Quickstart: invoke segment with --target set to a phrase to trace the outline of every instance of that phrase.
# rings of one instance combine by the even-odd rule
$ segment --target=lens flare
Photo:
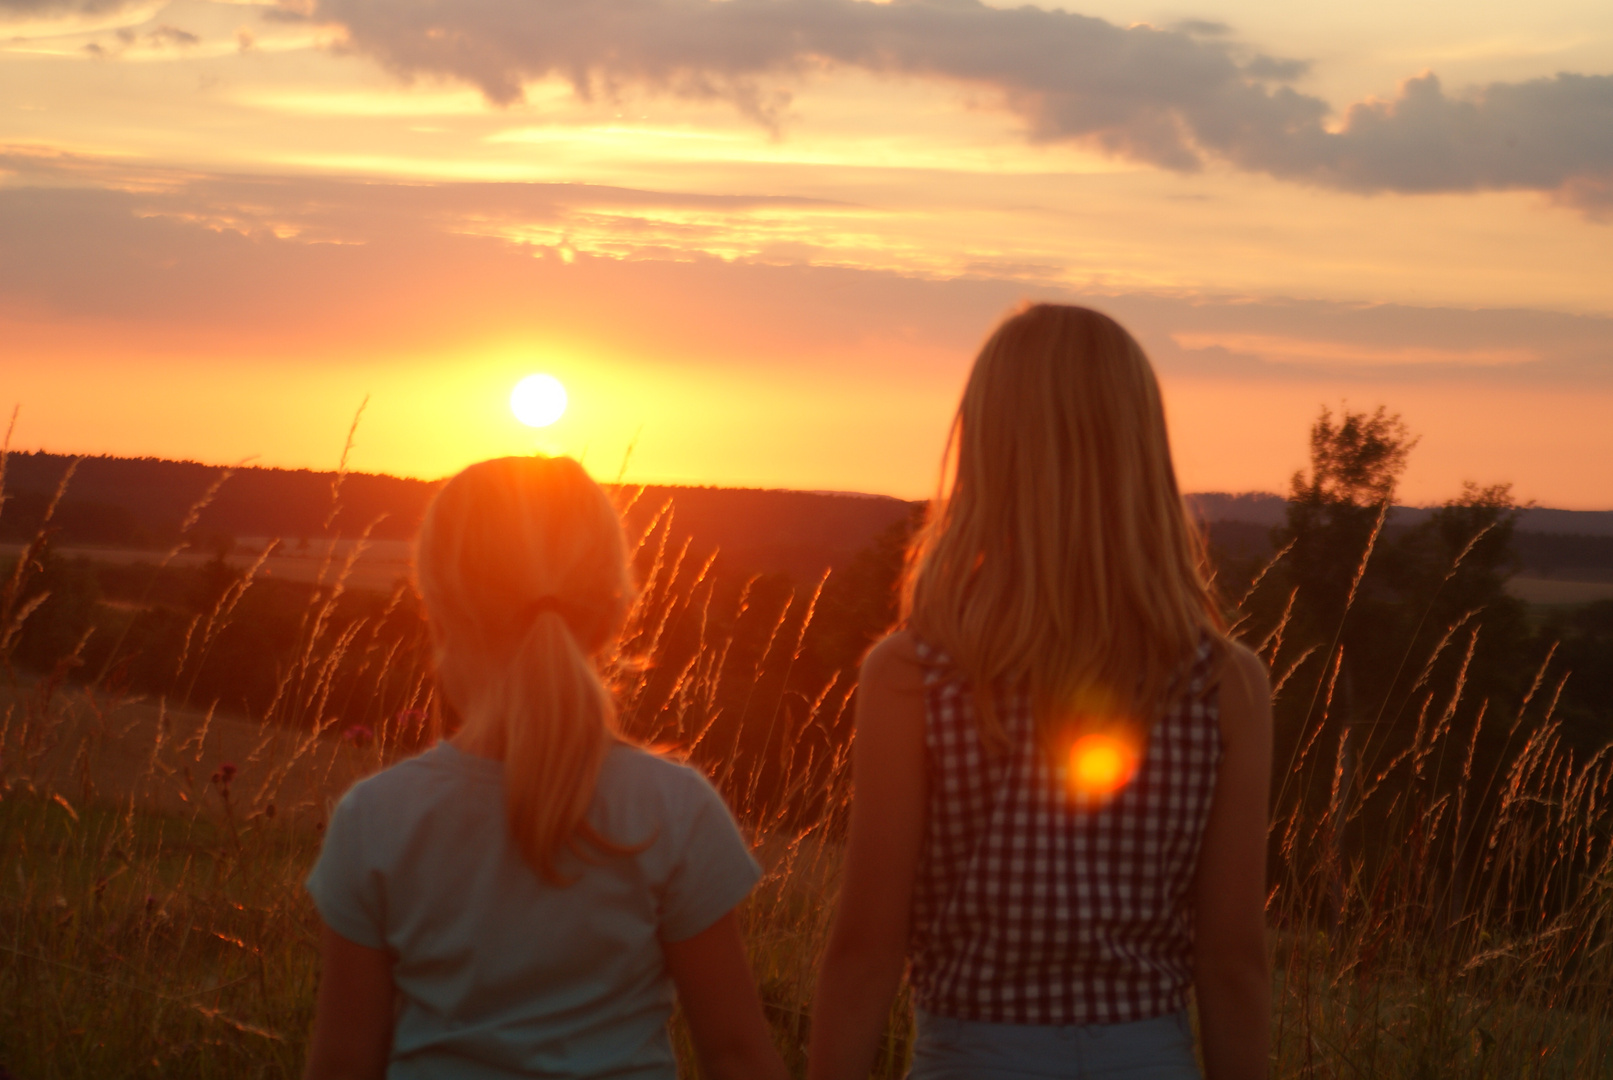
[[[530,427],[546,427],[556,422],[565,412],[568,402],[567,392],[557,378],[546,374],[534,374],[521,379],[513,389],[510,399],[511,410],[520,422]]]
[[[1137,770],[1139,755],[1135,740],[1122,733],[1110,732],[1097,732],[1084,735],[1074,741],[1070,753],[1069,781],[1073,794],[1080,799],[1090,801],[1107,801],[1128,784]]]

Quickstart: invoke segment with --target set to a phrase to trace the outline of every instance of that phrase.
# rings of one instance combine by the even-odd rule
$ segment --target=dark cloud
[[[1338,130],[1330,132],[1317,127],[1283,133],[1281,138],[1230,139],[1221,151],[1236,164],[1351,190],[1423,192],[1518,188],[1561,192],[1564,200],[1586,208],[1605,205],[1613,175],[1613,77],[1566,74],[1520,83],[1493,83],[1460,96],[1447,95],[1436,76],[1429,74],[1405,81],[1396,99],[1356,104],[1348,109]]]
[[[1172,25],[1172,28],[1186,33],[1208,37],[1224,37],[1232,34],[1232,27],[1224,22],[1199,19],[1184,19]]]
[[[1277,81],[1293,81],[1303,77],[1309,73],[1311,64],[1307,61],[1284,58],[1277,58],[1262,54],[1256,54],[1244,65],[1245,71],[1252,77]]]
[[[496,104],[517,101],[527,80],[560,74],[587,97],[637,87],[688,96],[727,99],[762,122],[777,126],[790,99],[782,86],[824,62],[884,74],[941,79],[994,92],[1036,140],[1080,140],[1116,155],[1183,171],[1216,159],[1279,177],[1357,191],[1453,191],[1518,188],[1555,192],[1562,202],[1592,212],[1607,208],[1613,173],[1613,76],[1564,75],[1521,83],[1498,83],[1449,96],[1431,74],[1409,80],[1394,100],[1353,105],[1335,125],[1331,105],[1288,85],[1307,71],[1304,61],[1258,54],[1213,23],[1120,27],[1099,18],[1026,6],[1006,10],[970,0],[547,0],[318,0],[314,16],[344,25],[351,46],[403,75],[432,74],[468,80]]]
[[[200,43],[200,37],[192,33],[170,25],[163,24],[147,35],[147,41],[156,46],[190,47]]]

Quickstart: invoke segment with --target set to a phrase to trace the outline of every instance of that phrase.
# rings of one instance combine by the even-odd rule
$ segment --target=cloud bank
[[[1036,140],[1078,141],[1139,162],[1188,172],[1215,160],[1285,179],[1358,192],[1419,192],[1527,189],[1546,192],[1591,214],[1613,212],[1613,76],[1570,74],[1518,83],[1493,83],[1449,95],[1432,73],[1408,79],[1393,100],[1356,103],[1337,115],[1327,101],[1294,89],[1307,63],[1257,53],[1214,24],[1190,22],[1171,28],[1121,27],[1098,18],[1031,7],[993,8],[977,0],[524,0],[311,0],[310,16],[345,26],[349,48],[374,57],[398,74],[447,76],[474,84],[495,104],[519,101],[524,81],[559,75],[587,97],[634,87],[685,96],[726,99],[761,122],[777,126],[788,104],[788,83],[826,65],[949,82],[994,94]]]
[[[828,357],[902,326],[964,365],[987,327],[1022,298],[1087,303],[1109,311],[1138,333],[1161,372],[1173,376],[1315,386],[1477,385],[1613,392],[1613,317],[1536,310],[1351,303],[1213,294],[1169,295],[1083,291],[982,276],[927,281],[893,272],[696,256],[615,259],[510,241],[469,223],[564,227],[579,215],[649,211],[820,207],[819,201],[739,194],[705,195],[571,184],[475,183],[427,185],[310,177],[258,177],[130,166],[120,161],[22,153],[0,146],[0,168],[18,182],[0,187],[0,341],[11,317],[72,326],[165,324],[221,342],[234,354],[261,349],[298,357],[324,336],[406,350],[422,339],[461,341],[487,327],[567,325],[581,340],[620,332],[644,356],[658,355],[658,336],[666,326],[684,326],[689,341],[714,331],[714,312],[744,312],[753,332],[729,351],[750,359],[774,355],[780,340],[818,342]]]

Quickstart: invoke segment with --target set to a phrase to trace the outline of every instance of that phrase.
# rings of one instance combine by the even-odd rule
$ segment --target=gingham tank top
[[[1049,761],[1038,745],[1026,693],[999,692],[996,708],[1013,747],[1007,753],[989,753],[978,736],[971,687],[943,652],[920,641],[916,649],[925,669],[928,819],[912,912],[910,978],[918,1005],[930,1013],[982,1022],[1049,1025],[1125,1023],[1185,1009],[1193,977],[1193,927],[1190,893],[1222,751],[1211,641],[1205,637],[1186,669],[1179,696],[1157,721],[1133,779],[1102,808],[1074,808],[1065,793],[1067,764]]]

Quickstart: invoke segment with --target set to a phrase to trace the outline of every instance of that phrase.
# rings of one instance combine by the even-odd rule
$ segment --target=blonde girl
[[[1196,996],[1201,1057],[1210,1080],[1253,1080],[1266,1075],[1268,986],[1263,917],[1270,736],[1269,691],[1261,662],[1225,637],[1174,478],[1158,387],[1142,348],[1112,319],[1079,307],[1035,305],[1006,320],[983,346],[966,386],[950,438],[950,472],[911,560],[905,584],[905,625],[872,649],[863,666],[854,744],[854,794],[842,889],[813,1009],[811,1080],[866,1078],[904,968],[917,1006],[913,1080],[1116,1077],[1186,1080],[1200,1076],[1186,1009]]]
[[[528,457],[481,462],[452,478],[431,504],[418,539],[415,572],[432,633],[440,691],[463,723],[451,739],[357,784],[337,804],[308,886],[323,919],[322,972],[306,1074],[310,1079],[545,1076],[672,1080],[678,1075],[666,1028],[676,990],[707,1074],[732,1080],[783,1080],[783,1065],[772,1045],[732,912],[760,873],[721,798],[699,773],[624,743],[615,733],[612,700],[600,678],[596,660],[614,648],[633,594],[620,523],[605,493],[571,459]]]

